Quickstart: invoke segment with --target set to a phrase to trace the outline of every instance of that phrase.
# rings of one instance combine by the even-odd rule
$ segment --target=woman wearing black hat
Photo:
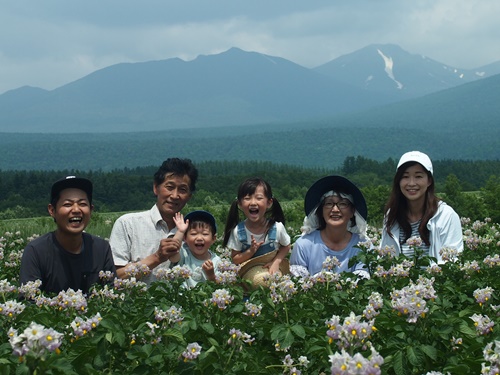
[[[314,275],[322,271],[324,261],[328,258],[336,257],[339,264],[334,271],[338,273],[346,271],[357,273],[368,278],[368,274],[364,269],[363,264],[357,264],[352,267],[348,267],[349,259],[358,253],[360,249],[356,247],[359,242],[366,241],[366,227],[367,209],[365,200],[361,192],[352,182],[341,176],[329,176],[316,181],[306,193],[305,202],[306,217],[302,228],[303,234],[294,244],[290,261],[290,272],[297,276]]]

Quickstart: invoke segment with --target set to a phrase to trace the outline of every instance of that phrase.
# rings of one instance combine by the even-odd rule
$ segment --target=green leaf
[[[473,338],[477,336],[477,335],[476,331],[469,326],[465,321],[462,321],[459,326],[459,332],[460,332],[465,335],[466,335],[471,338]]]
[[[287,329],[286,328],[284,337],[280,340],[280,344],[282,348],[287,348],[291,347],[294,341],[294,337],[290,329]]]
[[[16,368],[16,370],[15,374],[17,375],[21,375],[30,374],[29,368],[24,364],[22,364]]]
[[[201,326],[201,328],[205,331],[210,334],[214,333],[215,330],[213,325],[209,323],[202,323]]]
[[[286,330],[286,327],[282,324],[277,324],[279,325],[275,325],[271,330],[271,338],[274,342],[275,341],[277,340],[280,335],[281,337],[282,332]]]
[[[304,328],[300,325],[293,325],[292,327],[291,325],[291,330],[298,336],[301,338],[305,338],[306,334]]]
[[[208,337],[208,341],[212,344],[212,348],[211,349],[215,347],[219,347],[220,345],[216,340],[211,337]]]
[[[393,358],[393,367],[396,374],[397,375],[405,375],[404,364],[404,360],[403,355],[401,351],[397,351]]]
[[[418,352],[418,348],[415,348],[411,346],[407,346],[406,351],[408,360],[411,364],[412,366],[417,367],[422,361],[422,357]]]
[[[163,335],[165,337],[173,337],[181,341],[183,340],[183,336],[181,332],[177,329],[167,329]]]
[[[109,343],[113,343],[113,334],[111,332],[107,332],[109,333],[106,333],[105,337],[106,339]]]
[[[115,333],[115,340],[121,347],[125,346],[126,342],[126,337],[124,332],[122,331],[118,331],[116,332]]]
[[[430,345],[421,345],[419,348],[424,354],[433,360],[436,360],[437,358],[437,352],[436,348]]]

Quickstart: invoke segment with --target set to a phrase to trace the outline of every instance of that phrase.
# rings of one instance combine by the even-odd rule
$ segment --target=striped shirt
[[[408,257],[414,257],[414,248],[409,246],[407,243],[407,238],[405,238],[405,234],[403,230],[400,230],[400,236],[399,240],[402,254]],[[421,222],[421,220],[416,221],[418,222],[411,223],[411,237],[419,237],[420,239],[420,234],[418,229]],[[422,240],[422,244],[420,245],[420,249],[423,250],[423,255],[429,255],[429,247]]]

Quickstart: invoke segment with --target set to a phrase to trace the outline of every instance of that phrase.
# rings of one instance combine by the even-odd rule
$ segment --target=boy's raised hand
[[[189,221],[188,219],[185,223],[184,218],[184,217],[181,212],[177,212],[174,216],[173,218],[175,225],[176,223],[177,231],[183,234],[187,231],[189,223]]]

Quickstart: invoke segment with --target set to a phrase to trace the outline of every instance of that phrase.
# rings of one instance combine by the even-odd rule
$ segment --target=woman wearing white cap
[[[368,271],[364,270],[364,265],[359,263],[351,267],[348,265],[350,258],[357,254],[360,250],[357,246],[359,242],[367,241],[365,237],[366,228],[367,208],[365,200],[360,190],[346,178],[339,176],[327,176],[315,182],[309,189],[305,197],[305,209],[306,217],[302,228],[303,234],[294,244],[290,261],[290,272],[296,276],[314,275],[322,271],[324,262],[328,257],[337,259],[339,263],[335,270],[336,274],[345,271],[357,273],[365,277],[369,277]]]
[[[418,151],[412,151],[404,154],[399,161],[393,182],[391,195],[387,203],[381,242],[381,247],[390,246],[394,247],[398,254],[402,253],[408,256],[412,256],[414,252],[413,248],[407,244],[407,240],[412,237],[420,237],[422,243],[420,247],[426,255],[436,258],[439,263],[444,263],[439,251],[444,247],[456,249],[460,253],[463,249],[463,237],[460,219],[456,212],[449,206],[435,195],[435,191],[432,162],[426,154]]]

